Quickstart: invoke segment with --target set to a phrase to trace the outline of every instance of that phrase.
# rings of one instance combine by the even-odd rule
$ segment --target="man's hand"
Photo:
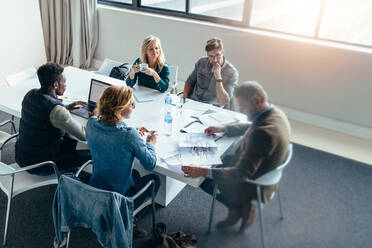
[[[150,142],[154,144],[154,146],[157,142],[157,131],[153,130],[152,130],[148,136],[147,135],[146,142]]]
[[[213,74],[214,72],[215,79],[222,79],[221,72],[221,65],[218,63],[214,63],[212,69]]]
[[[85,106],[87,105],[87,103],[82,101],[77,101],[75,102],[74,102],[66,106],[67,109],[71,111],[72,110],[81,108],[79,107],[78,106],[78,105]]]
[[[203,177],[207,176],[208,168],[204,167],[189,165],[183,165],[181,168],[184,173],[184,176],[188,178],[194,178]]]
[[[204,131],[207,136],[212,136],[216,133],[223,132],[225,131],[225,127],[223,126],[211,126],[207,128]]]

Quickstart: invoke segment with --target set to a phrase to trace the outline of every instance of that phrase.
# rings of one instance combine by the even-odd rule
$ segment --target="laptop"
[[[96,107],[98,101],[100,97],[104,90],[110,86],[111,86],[111,84],[100,81],[96,79],[91,79],[91,81],[89,93],[88,102],[87,106],[80,107],[79,109],[73,110],[72,109],[71,113],[87,119],[89,118],[89,112],[93,112]]]

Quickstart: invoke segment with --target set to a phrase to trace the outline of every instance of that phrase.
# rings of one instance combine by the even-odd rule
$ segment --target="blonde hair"
[[[150,35],[143,40],[141,47],[141,62],[149,64],[148,62],[147,55],[147,50],[151,43],[155,41],[159,47],[159,55],[156,61],[156,65],[159,71],[158,72],[162,71],[162,69],[165,63],[165,57],[161,46],[161,42],[159,38],[155,36],[151,35]]]
[[[130,99],[131,101],[133,95],[132,88],[124,86],[121,87],[117,86],[111,86],[106,88],[100,97],[97,103],[97,107],[95,111],[98,118],[102,121],[108,124],[117,124],[122,122],[123,118],[121,112],[131,104]]]

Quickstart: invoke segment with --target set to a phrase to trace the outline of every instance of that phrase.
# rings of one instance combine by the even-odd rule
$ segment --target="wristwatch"
[[[217,79],[214,81],[219,82],[223,82],[223,80],[221,79]]]

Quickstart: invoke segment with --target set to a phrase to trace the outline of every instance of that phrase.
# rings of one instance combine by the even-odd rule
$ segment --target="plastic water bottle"
[[[173,119],[172,115],[170,111],[167,111],[166,115],[165,113],[164,122],[164,131],[166,136],[171,136],[172,134]]]
[[[165,108],[166,112],[171,112],[172,97],[171,97],[170,93],[167,93],[165,99]]]
[[[166,136],[171,136],[172,134],[173,117],[172,114],[172,99],[170,93],[167,93],[165,97],[165,107],[164,124],[164,132]]]

